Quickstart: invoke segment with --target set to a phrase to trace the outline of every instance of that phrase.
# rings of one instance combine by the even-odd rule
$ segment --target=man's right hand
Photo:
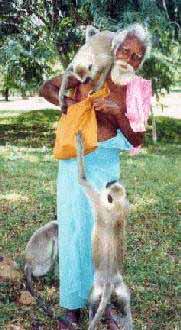
[[[41,87],[39,93],[39,95],[43,97],[48,101],[58,106],[59,106],[59,91],[61,84],[61,80],[62,82],[61,76],[57,76],[50,80],[45,81],[43,85]],[[68,83],[68,89],[71,88],[76,88],[79,83],[78,81],[74,79],[70,79],[70,80]],[[69,98],[70,100],[71,101],[67,100],[67,104],[68,106],[73,104],[76,103],[73,99]]]

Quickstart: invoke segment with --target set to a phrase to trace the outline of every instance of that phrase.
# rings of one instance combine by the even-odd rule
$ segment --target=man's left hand
[[[103,99],[98,99],[93,101],[93,107],[95,111],[99,111],[106,114],[110,114],[115,115],[120,113],[120,107],[117,103],[113,101],[108,99],[102,98]]]

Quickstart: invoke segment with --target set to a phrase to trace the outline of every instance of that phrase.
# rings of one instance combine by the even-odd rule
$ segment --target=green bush
[[[157,136],[158,142],[165,143],[180,143],[181,141],[180,135],[181,129],[181,120],[171,118],[167,117],[156,117]],[[148,128],[146,135],[145,142],[146,145],[152,143],[152,136],[151,121],[151,117],[148,122],[149,125]]]

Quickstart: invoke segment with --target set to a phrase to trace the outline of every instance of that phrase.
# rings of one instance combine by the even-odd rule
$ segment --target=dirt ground
[[[0,99],[0,111],[4,114],[13,114],[13,112],[20,113],[29,111],[33,110],[50,109],[57,109],[58,111],[58,107],[48,102],[42,98],[37,96],[38,97],[29,97],[28,99],[24,99],[16,97],[10,97],[10,101],[7,102],[2,99]],[[163,104],[163,108],[157,105],[156,102],[155,98],[153,98],[153,110],[156,116],[166,116],[181,119],[181,93],[172,92],[166,96],[161,99],[161,103]]]

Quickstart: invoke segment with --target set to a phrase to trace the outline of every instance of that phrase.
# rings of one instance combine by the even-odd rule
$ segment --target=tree
[[[0,43],[7,46],[9,39],[16,41],[23,49],[19,63],[23,69],[22,75],[27,87],[35,84],[36,79],[38,85],[46,72],[49,73],[52,65],[52,59],[59,61],[64,69],[71,60],[76,50],[83,42],[83,35],[82,31],[87,24],[92,24],[101,29],[108,29],[116,31],[133,22],[141,22],[147,26],[151,31],[153,35],[154,50],[151,59],[145,63],[144,67],[145,77],[153,79],[154,92],[158,95],[163,88],[168,91],[170,86],[175,80],[175,68],[176,64],[175,57],[177,53],[179,37],[179,18],[178,1],[174,0],[170,1],[162,0],[150,1],[152,0],[124,0],[120,1],[112,0],[69,0],[65,1],[59,0],[14,0],[10,1],[0,0],[0,17],[2,21],[0,28],[4,33]],[[4,26],[9,26],[9,29],[3,29]],[[1,64],[5,65],[0,58]],[[49,50],[49,56],[46,55]]]
[[[0,0],[0,16],[1,20],[0,29],[1,33],[0,48],[0,69],[3,75],[3,91],[7,91],[10,89],[20,89],[23,94],[27,90],[36,89],[43,79],[45,79],[46,75],[50,75],[53,62],[60,62],[60,72],[62,67],[66,67],[70,61],[75,51],[80,45],[82,41],[82,32],[79,26],[82,22],[87,23],[86,13],[83,14],[80,7],[76,1],[67,1],[67,3],[57,0],[52,1],[36,0],[14,0],[10,1]]]
[[[61,64],[66,67],[72,56],[72,52],[79,47],[82,41],[81,38],[82,35],[80,25],[84,24],[88,24],[91,18],[89,14],[83,8],[79,1],[75,0],[70,1],[52,0],[13,0],[11,2],[11,6],[8,7],[5,0],[1,0],[2,4],[0,8],[0,15],[3,20],[3,24],[7,25],[11,23],[13,17],[15,22],[19,22],[18,31],[20,34],[24,31],[29,31],[29,21],[33,20],[40,25],[44,27],[47,37],[52,38],[58,50]],[[10,34],[10,31],[7,30],[5,34]]]
[[[20,26],[21,33],[14,35],[8,33],[4,36],[3,45],[0,49],[0,70],[2,74],[2,91],[11,90],[20,90],[21,94],[25,95],[26,91],[30,91],[37,90],[38,87],[46,77],[52,73],[52,67],[56,60],[52,38],[47,39],[47,34],[40,22],[35,21],[34,17],[29,18],[25,17]],[[36,29],[34,28],[36,24]]]

